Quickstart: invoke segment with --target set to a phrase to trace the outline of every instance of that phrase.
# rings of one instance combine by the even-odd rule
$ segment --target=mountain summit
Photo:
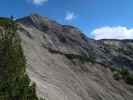
[[[18,32],[21,38],[23,43],[22,43],[24,50],[25,55],[27,59],[28,64],[27,72],[30,77],[37,85],[38,95],[46,97],[49,100],[133,100],[133,87],[131,84],[127,84],[121,77],[119,80],[115,80],[114,75],[111,69],[118,69],[125,68],[131,71],[133,70],[133,40],[96,40],[90,39],[83,34],[78,28],[72,26],[66,25],[61,25],[55,21],[51,20],[46,17],[43,17],[37,14],[32,14],[32,15],[17,20],[19,27]],[[122,75],[124,74],[119,74]]]

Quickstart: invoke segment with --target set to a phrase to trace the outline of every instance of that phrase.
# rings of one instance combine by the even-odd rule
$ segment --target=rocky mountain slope
[[[27,71],[32,81],[36,82],[37,86],[38,94],[39,96],[43,96],[49,100],[133,100],[133,86],[127,84],[122,80],[118,81],[114,79],[113,75],[109,67],[121,68],[119,67],[125,67],[133,71],[133,52],[132,54],[133,46],[133,40],[101,40],[97,41],[92,39],[87,38],[79,29],[72,26],[58,24],[57,22],[50,20],[46,17],[43,17],[35,14],[23,18],[17,20],[19,27],[18,33],[20,34],[23,43],[24,51],[25,55],[27,59],[28,67]]]

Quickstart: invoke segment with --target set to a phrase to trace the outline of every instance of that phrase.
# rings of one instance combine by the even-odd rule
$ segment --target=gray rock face
[[[110,66],[115,67],[126,67],[133,70],[133,52],[132,54],[133,46],[133,42],[128,40],[121,41],[115,40],[102,40],[96,41],[88,38],[81,32],[76,28],[72,26],[61,25],[54,21],[49,20],[47,17],[43,17],[35,14],[18,20],[19,28],[18,32],[21,36],[25,55],[27,59],[27,64],[28,68],[27,71],[32,81],[36,82],[37,86],[37,91],[39,96],[43,96],[49,100],[133,100],[133,86],[128,85],[121,80],[119,81],[114,80],[112,73],[109,68]]]

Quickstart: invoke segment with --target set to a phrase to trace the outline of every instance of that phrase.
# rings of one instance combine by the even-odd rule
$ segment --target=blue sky
[[[61,23],[62,24],[70,24],[78,27],[88,36],[92,36],[96,39],[109,38],[126,39],[133,39],[133,0],[1,0],[0,7],[0,16],[8,16],[13,15],[18,18],[24,16],[28,15],[35,12],[35,13],[39,13],[40,15],[47,16],[51,19],[55,20]]]

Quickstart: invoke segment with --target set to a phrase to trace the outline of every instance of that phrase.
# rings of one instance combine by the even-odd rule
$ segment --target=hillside
[[[101,40],[97,41],[92,39],[87,38],[78,28],[71,26],[58,24],[56,21],[50,20],[46,17],[44,17],[34,14],[17,20],[18,24],[19,24],[19,28],[18,32],[22,40],[23,44],[24,52],[27,59],[28,67],[27,72],[31,79],[36,82],[37,85],[38,95],[46,97],[49,100],[133,100],[133,86],[127,83],[122,79],[118,80],[114,80],[113,73],[110,68],[126,68],[131,71],[133,70],[133,40]]]

